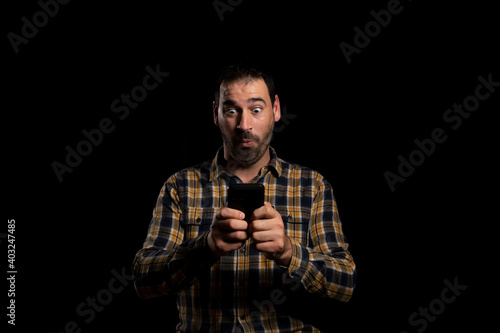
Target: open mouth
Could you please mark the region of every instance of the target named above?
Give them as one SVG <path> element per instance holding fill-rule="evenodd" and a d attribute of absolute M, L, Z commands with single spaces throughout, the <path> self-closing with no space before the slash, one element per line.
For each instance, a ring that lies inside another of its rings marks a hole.
<path fill-rule="evenodd" d="M 253 141 L 253 140 L 248 139 L 244 139 L 242 140 L 241 141 L 241 145 L 244 147 L 250 147 L 252 145 Z"/>

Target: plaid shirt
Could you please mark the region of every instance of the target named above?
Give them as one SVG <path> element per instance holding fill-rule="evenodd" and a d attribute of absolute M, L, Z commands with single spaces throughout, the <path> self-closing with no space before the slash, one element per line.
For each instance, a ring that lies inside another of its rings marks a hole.
<path fill-rule="evenodd" d="M 292 258 L 288 268 L 280 266 L 252 248 L 250 238 L 243 247 L 217 260 L 213 259 L 207 244 L 207 235 L 216 212 L 225 206 L 228 186 L 232 182 L 242 182 L 238 177 L 228 174 L 225 169 L 222 148 L 218 152 L 215 159 L 181 171 L 171 176 L 162 187 L 143 247 L 137 254 L 134 263 L 135 287 L 140 296 L 145 298 L 176 293 L 180 321 L 177 327 L 177 332 L 267 332 L 318 331 L 317 329 L 282 311 L 293 296 L 300 289 L 310 295 L 324 296 L 348 302 L 352 294 L 356 277 L 355 266 L 343 234 L 331 186 L 320 174 L 312 170 L 277 158 L 275 151 L 271 148 L 271 160 L 251 182 L 265 184 L 266 198 L 282 216 L 286 232 L 292 242 Z"/>

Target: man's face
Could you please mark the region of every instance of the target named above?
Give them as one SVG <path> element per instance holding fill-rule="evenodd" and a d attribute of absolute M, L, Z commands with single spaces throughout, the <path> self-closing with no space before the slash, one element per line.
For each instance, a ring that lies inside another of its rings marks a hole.
<path fill-rule="evenodd" d="M 276 97 L 274 105 L 272 105 L 266 83 L 261 79 L 255 79 L 250 81 L 244 80 L 237 81 L 226 84 L 222 83 L 220 88 L 219 105 L 214 104 L 214 120 L 216 125 L 220 128 L 224 144 L 225 150 L 232 156 L 227 156 L 234 159 L 241 164 L 246 166 L 251 165 L 260 160 L 267 150 L 271 140 L 274 127 L 274 123 L 280 119 L 279 99 Z"/>

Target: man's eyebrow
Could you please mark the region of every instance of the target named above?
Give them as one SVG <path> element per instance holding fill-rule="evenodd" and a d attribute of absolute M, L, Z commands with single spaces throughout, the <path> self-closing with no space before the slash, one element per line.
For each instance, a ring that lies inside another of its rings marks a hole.
<path fill-rule="evenodd" d="M 266 103 L 264 99 L 259 97 L 253 97 L 255 98 L 250 98 L 246 101 L 249 103 L 261 102 L 265 104 L 263 105 L 266 105 Z"/>
<path fill-rule="evenodd" d="M 247 99 L 247 103 L 253 103 L 260 102 L 264 103 L 265 106 L 266 104 L 266 103 L 264 99 L 259 97 L 255 97 Z M 224 100 L 222 104 L 225 106 L 237 106 L 238 104 L 236 101 L 229 99 L 225 100 Z"/>
<path fill-rule="evenodd" d="M 229 99 L 228 100 L 224 100 L 222 104 L 225 106 L 227 105 L 228 106 L 235 106 L 238 104 L 234 101 Z"/>

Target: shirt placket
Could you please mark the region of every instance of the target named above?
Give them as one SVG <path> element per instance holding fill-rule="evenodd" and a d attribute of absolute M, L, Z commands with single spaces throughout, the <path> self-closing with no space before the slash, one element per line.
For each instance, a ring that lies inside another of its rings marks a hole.
<path fill-rule="evenodd" d="M 241 248 L 237 250 L 236 259 L 236 276 L 235 291 L 237 296 L 235 300 L 235 319 L 243 328 L 247 328 L 247 324 L 246 320 L 249 312 L 248 303 L 248 290 L 249 268 L 249 248 L 251 240 L 249 238 Z"/>

